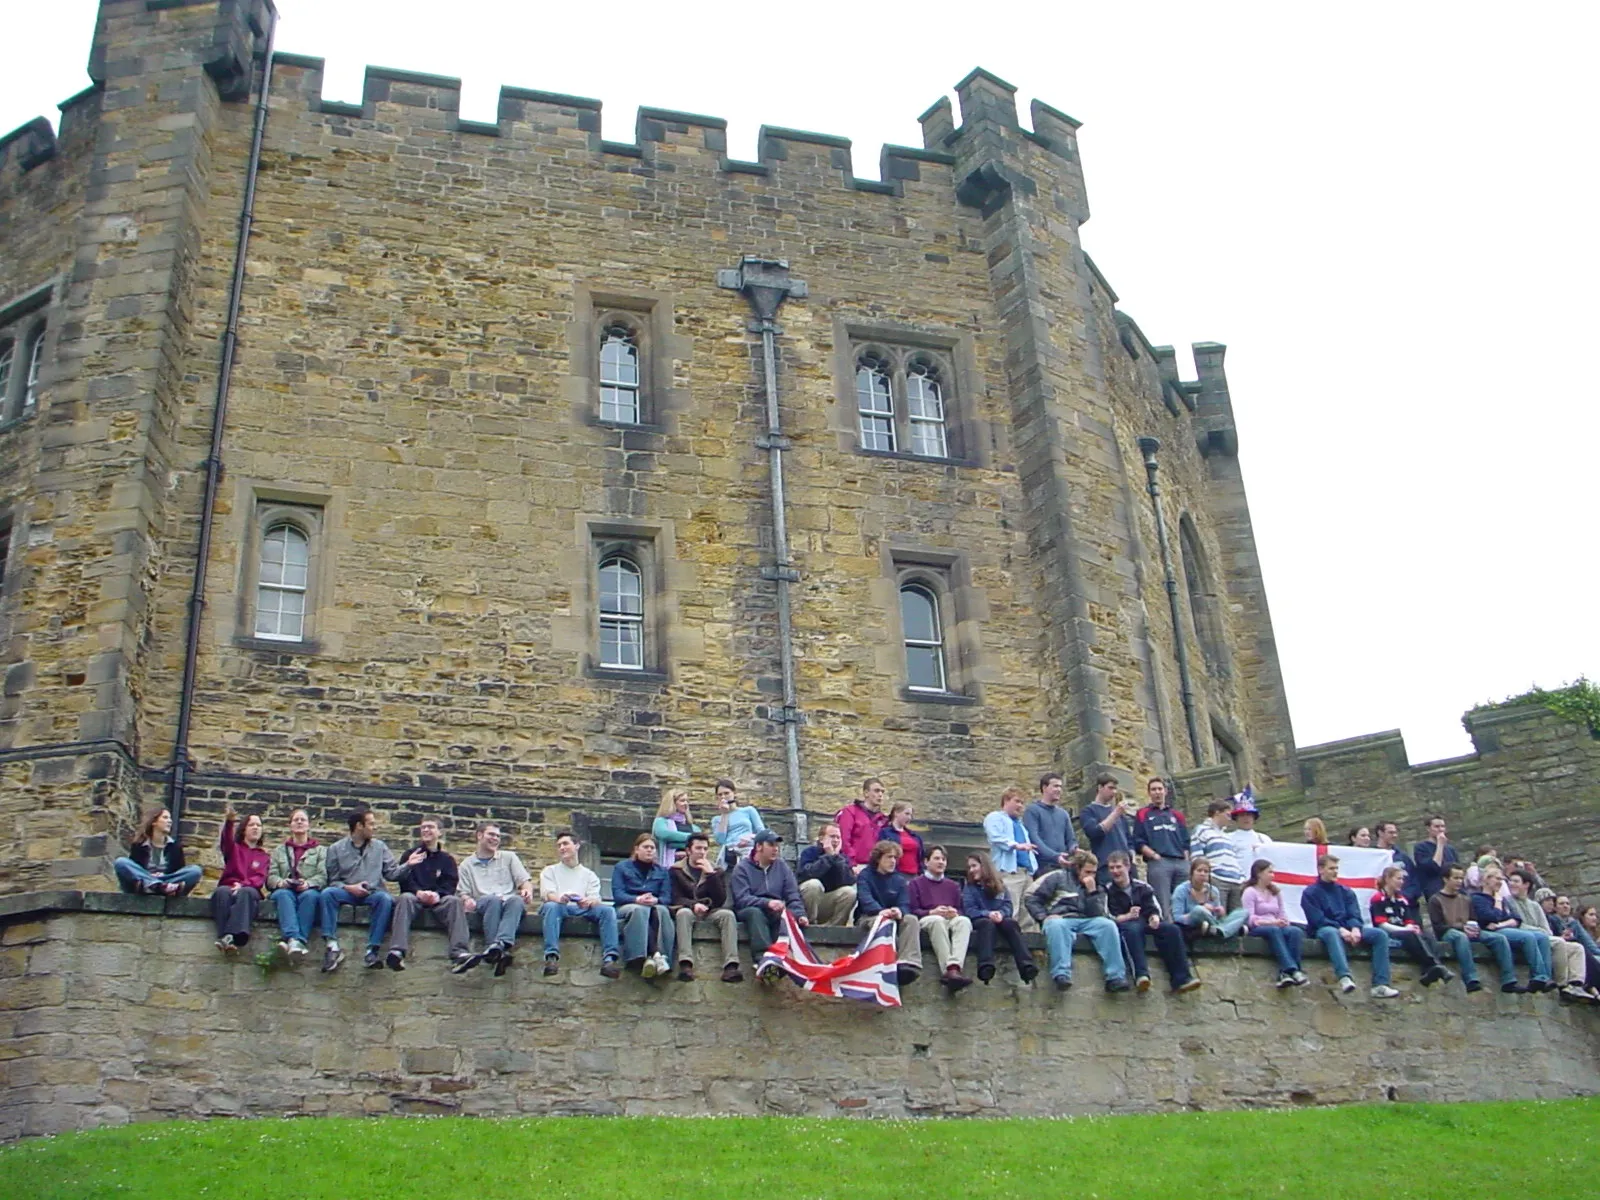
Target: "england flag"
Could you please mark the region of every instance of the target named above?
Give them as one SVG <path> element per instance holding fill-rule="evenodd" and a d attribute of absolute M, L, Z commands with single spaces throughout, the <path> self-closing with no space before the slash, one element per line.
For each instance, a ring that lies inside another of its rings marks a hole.
<path fill-rule="evenodd" d="M 897 976 L 896 923 L 880 915 L 853 952 L 831 962 L 822 962 L 811 949 L 793 915 L 785 909 L 783 931 L 761 959 L 758 971 L 774 965 L 805 990 L 835 998 L 868 1001 L 886 1007 L 901 1007 Z"/>
<path fill-rule="evenodd" d="M 1322 854 L 1333 853 L 1338 859 L 1338 882 L 1354 890 L 1364 921 L 1368 912 L 1368 903 L 1378 887 L 1383 869 L 1395 863 L 1390 850 L 1342 846 L 1331 847 L 1297 843 L 1269 842 L 1254 847 L 1253 858 L 1270 861 L 1274 869 L 1274 882 L 1278 886 L 1286 916 L 1292 922 L 1304 924 L 1301 896 L 1305 888 L 1318 880 L 1316 861 Z"/>

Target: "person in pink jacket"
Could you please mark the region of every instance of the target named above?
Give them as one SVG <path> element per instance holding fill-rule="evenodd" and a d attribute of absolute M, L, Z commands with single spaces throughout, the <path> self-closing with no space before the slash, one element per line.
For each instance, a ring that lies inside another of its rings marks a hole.
<path fill-rule="evenodd" d="M 270 856 L 264 844 L 263 824 L 259 815 L 252 814 L 244 820 L 241 829 L 237 815 L 230 805 L 225 812 L 219 843 L 224 863 L 223 872 L 211 899 L 211 910 L 217 933 L 216 947 L 230 956 L 248 943 L 267 879 Z"/>
<path fill-rule="evenodd" d="M 1243 893 L 1243 906 L 1246 913 L 1246 930 L 1250 935 L 1262 938 L 1271 948 L 1279 967 L 1276 987 L 1303 986 L 1309 983 L 1309 979 L 1302 969 L 1304 931 L 1287 919 L 1279 889 L 1273 881 L 1273 866 L 1268 860 L 1258 859 L 1252 864 L 1247 885 Z"/>
<path fill-rule="evenodd" d="M 887 820 L 883 808 L 887 793 L 883 782 L 875 777 L 864 780 L 861 796 L 841 810 L 835 819 L 841 830 L 842 852 L 859 874 L 866 864 Z"/>

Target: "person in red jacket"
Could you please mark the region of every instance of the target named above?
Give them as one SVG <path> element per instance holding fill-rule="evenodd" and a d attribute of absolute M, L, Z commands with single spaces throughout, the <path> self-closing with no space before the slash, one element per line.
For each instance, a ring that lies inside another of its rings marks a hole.
<path fill-rule="evenodd" d="M 264 845 L 264 832 L 261 817 L 255 814 L 246 817 L 240 830 L 237 814 L 230 805 L 225 812 L 219 843 L 224 862 L 222 875 L 211 899 L 211 910 L 217 933 L 216 947 L 229 956 L 249 942 L 253 923 L 264 893 L 270 857 Z"/>
<path fill-rule="evenodd" d="M 883 809 L 887 791 L 881 780 L 871 776 L 863 782 L 861 796 L 841 810 L 835 819 L 841 830 L 842 851 L 855 869 L 857 876 L 866 865 L 887 819 Z"/>
<path fill-rule="evenodd" d="M 902 801 L 891 806 L 888 820 L 878 833 L 879 839 L 899 842 L 902 851 L 897 870 L 912 876 L 920 874 L 924 865 L 924 843 L 922 837 L 909 828 L 909 822 L 914 813 L 914 807 L 910 802 Z"/>

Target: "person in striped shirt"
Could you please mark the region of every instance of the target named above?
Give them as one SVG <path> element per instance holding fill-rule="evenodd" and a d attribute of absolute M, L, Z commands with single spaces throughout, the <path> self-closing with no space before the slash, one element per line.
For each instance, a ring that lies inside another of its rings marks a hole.
<path fill-rule="evenodd" d="M 1229 914 L 1242 907 L 1242 896 L 1245 884 L 1245 870 L 1240 858 L 1237 844 L 1227 830 L 1232 804 L 1230 799 L 1215 799 L 1207 805 L 1207 818 L 1196 827 L 1191 837 L 1191 852 L 1193 856 L 1206 858 L 1211 864 L 1212 882 L 1221 893 L 1224 910 Z"/>

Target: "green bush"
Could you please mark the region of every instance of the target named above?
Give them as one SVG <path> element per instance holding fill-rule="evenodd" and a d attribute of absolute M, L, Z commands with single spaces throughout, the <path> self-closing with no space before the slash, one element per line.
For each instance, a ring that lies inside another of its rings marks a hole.
<path fill-rule="evenodd" d="M 1577 679 L 1556 689 L 1544 689 L 1536 686 L 1523 693 L 1498 702 L 1488 702 L 1473 706 L 1472 713 L 1524 704 L 1538 704 L 1563 717 L 1586 725 L 1594 736 L 1600 737 L 1600 686 L 1580 675 Z"/>

